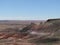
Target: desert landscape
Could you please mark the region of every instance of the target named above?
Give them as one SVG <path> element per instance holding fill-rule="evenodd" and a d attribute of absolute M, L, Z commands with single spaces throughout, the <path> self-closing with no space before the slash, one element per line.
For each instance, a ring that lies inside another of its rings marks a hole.
<path fill-rule="evenodd" d="M 60 19 L 49 19 L 47 20 L 0 20 L 0 45 L 60 45 Z"/>

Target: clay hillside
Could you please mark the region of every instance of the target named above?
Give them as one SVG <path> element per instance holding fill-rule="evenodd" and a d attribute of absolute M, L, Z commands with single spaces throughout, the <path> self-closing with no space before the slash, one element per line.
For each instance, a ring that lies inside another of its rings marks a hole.
<path fill-rule="evenodd" d="M 0 22 L 0 41 L 1 43 L 0 44 L 3 45 L 3 44 L 6 44 L 7 45 L 8 44 L 8 45 L 38 45 L 38 44 L 41 45 L 42 40 L 44 42 L 44 41 L 46 42 L 47 41 L 48 42 L 49 39 L 51 41 L 51 39 L 53 40 L 53 39 L 56 41 L 56 39 L 60 39 L 60 19 L 49 19 L 45 21 L 34 20 L 34 21 L 32 21 L 30 20 L 30 21 L 20 21 L 18 20 L 18 21 L 14 21 L 13 20 L 12 21 L 10 20 L 9 22 L 8 20 L 4 20 L 4 21 L 1 20 Z M 43 42 L 42 45 L 46 45 Z M 38 41 L 39 43 L 37 43 Z M 53 45 L 55 45 L 55 43 Z M 60 43 L 58 44 L 59 45 Z M 6 41 L 4 42 L 4 41 Z M 48 44 L 46 43 L 46 44 Z M 47 39 L 48 39 L 48 40 Z M 46 41 L 45 40 L 46 40 Z"/>

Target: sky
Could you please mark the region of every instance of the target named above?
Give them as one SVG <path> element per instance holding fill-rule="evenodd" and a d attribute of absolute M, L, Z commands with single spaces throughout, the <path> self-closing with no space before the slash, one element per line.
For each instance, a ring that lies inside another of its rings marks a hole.
<path fill-rule="evenodd" d="M 46 20 L 52 18 L 60 18 L 60 0 L 0 0 L 0 20 Z"/>

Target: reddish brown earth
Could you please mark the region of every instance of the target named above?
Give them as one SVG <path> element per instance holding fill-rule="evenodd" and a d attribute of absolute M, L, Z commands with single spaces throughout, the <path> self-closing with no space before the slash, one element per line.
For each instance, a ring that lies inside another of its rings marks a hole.
<path fill-rule="evenodd" d="M 53 22 L 53 23 L 51 23 L 51 21 L 45 22 L 43 21 L 42 23 L 41 21 L 27 21 L 27 22 L 26 21 L 16 21 L 16 22 L 15 21 L 8 21 L 6 22 L 6 21 L 2 21 L 2 22 L 0 22 L 0 30 L 1 32 L 0 32 L 0 45 L 59 45 L 60 43 L 59 43 L 60 41 L 58 41 L 58 43 L 52 43 L 50 42 L 50 43 L 47 42 L 47 43 L 43 43 L 41 42 L 43 40 L 46 42 L 45 39 L 47 39 L 49 37 L 50 38 L 51 37 L 52 38 L 53 35 L 52 34 L 55 34 L 56 31 L 58 32 L 59 29 L 60 29 L 60 26 L 59 23 L 56 22 L 57 23 Z M 34 33 L 30 34 L 31 32 L 34 32 Z M 9 40 L 12 40 L 12 41 L 9 41 Z M 43 36 L 41 36 L 42 34 Z M 39 41 L 37 41 L 38 39 Z M 33 22 L 33 23 L 30 23 Z M 21 22 L 19 23 L 19 22 Z M 58 27 L 56 28 L 56 27 Z M 48 33 L 50 33 L 48 34 Z M 39 35 L 39 34 L 41 34 Z M 2 40 L 4 40 L 2 41 Z M 6 42 L 6 41 L 8 41 Z M 2 22 L 3 22 L 3 23 Z M 5 23 L 4 23 L 5 22 Z M 22 23 L 23 22 L 23 23 Z M 41 22 L 41 23 L 40 22 Z M 52 24 L 53 24 L 53 25 Z M 36 34 L 35 33 L 36 33 Z M 55 37 L 54 37 L 55 38 Z M 5 42 L 4 41 L 5 41 Z M 36 42 L 35 41 L 36 41 Z M 2 43 L 1 43 L 2 42 Z M 39 43 L 38 43 L 39 42 Z"/>

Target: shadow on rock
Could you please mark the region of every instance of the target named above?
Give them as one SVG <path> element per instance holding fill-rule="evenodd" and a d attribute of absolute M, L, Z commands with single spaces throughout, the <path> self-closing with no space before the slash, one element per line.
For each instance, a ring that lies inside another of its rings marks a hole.
<path fill-rule="evenodd" d="M 58 38 L 48 38 L 46 39 L 41 39 L 43 40 L 37 39 L 38 40 L 33 40 L 30 42 L 39 43 L 58 43 L 56 42 L 60 41 L 60 39 Z"/>

